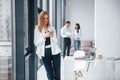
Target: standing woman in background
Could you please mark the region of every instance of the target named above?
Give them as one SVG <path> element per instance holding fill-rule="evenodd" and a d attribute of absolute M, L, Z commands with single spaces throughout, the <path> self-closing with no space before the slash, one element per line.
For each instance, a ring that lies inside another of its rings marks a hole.
<path fill-rule="evenodd" d="M 56 34 L 56 32 L 53 26 L 50 25 L 50 21 L 48 12 L 46 11 L 42 11 L 39 16 L 38 20 L 38 24 L 35 28 L 34 33 L 34 43 L 37 48 L 36 51 L 36 53 L 42 60 L 47 74 L 48 80 L 60 80 L 60 65 L 61 67 L 60 53 L 61 51 L 58 45 Z"/>
<path fill-rule="evenodd" d="M 74 47 L 75 51 L 79 50 L 80 48 L 80 44 L 81 44 L 80 40 L 81 36 L 79 35 L 81 35 L 80 30 L 80 24 L 78 23 L 76 23 L 74 32 L 73 36 L 74 40 Z"/>

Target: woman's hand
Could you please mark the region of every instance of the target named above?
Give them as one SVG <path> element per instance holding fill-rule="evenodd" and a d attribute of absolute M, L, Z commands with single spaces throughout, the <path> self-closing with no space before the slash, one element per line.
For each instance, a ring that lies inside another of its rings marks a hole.
<path fill-rule="evenodd" d="M 49 37 L 50 37 L 50 33 L 49 32 L 45 34 L 44 37 L 45 39 Z"/>
<path fill-rule="evenodd" d="M 48 32 L 50 33 L 50 37 L 54 37 L 54 32 Z"/>
<path fill-rule="evenodd" d="M 54 37 L 54 32 L 49 32 L 45 34 L 44 37 L 45 39 L 49 37 Z"/>

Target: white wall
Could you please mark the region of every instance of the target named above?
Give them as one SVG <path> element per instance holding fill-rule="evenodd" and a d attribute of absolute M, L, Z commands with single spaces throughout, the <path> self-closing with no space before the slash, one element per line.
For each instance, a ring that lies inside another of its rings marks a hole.
<path fill-rule="evenodd" d="M 95 4 L 94 6 L 94 0 L 66 0 L 67 4 L 66 2 L 66 20 L 72 21 L 71 22 L 71 27 L 73 28 L 74 27 L 76 23 L 80 23 L 81 26 L 82 38 L 80 39 L 85 40 L 94 40 L 94 8 Z"/>
<path fill-rule="evenodd" d="M 119 55 L 120 57 L 120 0 L 97 0 L 95 1 L 96 19 L 96 34 L 95 38 L 97 50 L 97 53 L 101 53 L 105 56 L 115 56 Z"/>

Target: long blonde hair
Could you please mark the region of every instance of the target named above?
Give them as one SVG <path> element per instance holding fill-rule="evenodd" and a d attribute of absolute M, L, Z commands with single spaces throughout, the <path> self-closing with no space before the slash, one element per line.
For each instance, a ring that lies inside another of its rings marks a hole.
<path fill-rule="evenodd" d="M 47 26 L 51 25 L 50 24 L 50 22 L 49 13 L 46 11 L 42 11 L 39 16 L 38 19 L 38 28 L 40 32 L 42 31 L 44 24 L 44 15 L 48 15 L 48 22 Z"/>

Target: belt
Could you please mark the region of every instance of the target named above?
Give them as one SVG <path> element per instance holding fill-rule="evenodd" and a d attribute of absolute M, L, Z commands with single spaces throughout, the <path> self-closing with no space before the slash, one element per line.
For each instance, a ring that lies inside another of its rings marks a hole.
<path fill-rule="evenodd" d="M 51 48 L 51 45 L 46 45 L 45 48 Z"/>
<path fill-rule="evenodd" d="M 70 37 L 64 37 L 64 39 L 70 39 Z"/>

